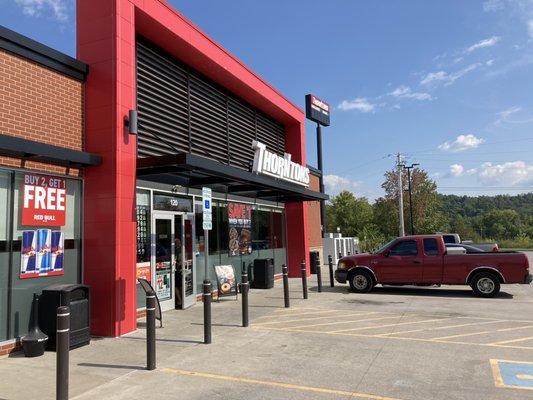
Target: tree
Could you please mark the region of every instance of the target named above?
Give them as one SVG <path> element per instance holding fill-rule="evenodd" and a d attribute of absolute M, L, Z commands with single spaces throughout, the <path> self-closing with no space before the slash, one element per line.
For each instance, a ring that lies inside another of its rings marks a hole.
<path fill-rule="evenodd" d="M 411 180 L 413 207 L 413 221 L 415 229 L 415 233 L 424 234 L 428 234 L 441 230 L 446 226 L 444 216 L 441 211 L 441 202 L 437 192 L 437 187 L 435 182 L 429 178 L 427 172 L 420 168 L 414 168 L 411 172 Z M 398 214 L 398 172 L 395 170 L 385 172 L 385 180 L 381 187 L 385 190 L 384 200 L 390 201 L 389 212 L 392 205 L 394 205 L 396 214 Z M 402 171 L 402 182 L 404 198 L 404 216 L 406 232 L 410 232 L 410 219 L 408 191 L 408 184 L 409 186 L 407 171 Z M 386 236 L 391 231 L 388 222 L 384 228 L 380 227 Z M 389 218 L 398 221 L 399 217 L 389 214 Z M 385 222 L 382 218 L 381 223 Z"/>
<path fill-rule="evenodd" d="M 338 227 L 345 236 L 358 236 L 364 227 L 372 222 L 372 207 L 365 197 L 358 198 L 352 193 L 348 191 L 344 191 L 331 198 L 330 203 L 327 207 L 328 232 L 336 232 Z"/>

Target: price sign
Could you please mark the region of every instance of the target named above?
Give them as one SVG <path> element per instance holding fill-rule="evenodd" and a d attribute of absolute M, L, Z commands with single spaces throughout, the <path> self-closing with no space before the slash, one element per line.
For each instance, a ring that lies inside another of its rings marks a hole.
<path fill-rule="evenodd" d="M 212 230 L 212 192 L 210 188 L 205 188 L 205 186 L 202 190 L 203 217 L 203 230 Z"/>

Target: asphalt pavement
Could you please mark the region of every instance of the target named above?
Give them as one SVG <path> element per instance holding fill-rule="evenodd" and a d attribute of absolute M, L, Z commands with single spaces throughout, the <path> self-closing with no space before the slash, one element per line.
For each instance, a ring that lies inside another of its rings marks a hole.
<path fill-rule="evenodd" d="M 70 352 L 70 399 L 207 399 L 343 399 L 347 398 L 416 400 L 437 399 L 531 399 L 533 394 L 533 287 L 529 285 L 502 285 L 502 293 L 495 299 L 476 299 L 468 287 L 414 288 L 378 287 L 370 294 L 352 294 L 345 285 L 330 287 L 325 267 L 323 293 L 318 293 L 314 275 L 309 281 L 309 300 L 302 300 L 300 279 L 290 279 L 291 308 L 284 308 L 281 281 L 277 281 L 274 290 L 253 289 L 250 294 L 250 328 L 241 327 L 241 301 L 229 298 L 213 303 L 213 344 L 203 345 L 202 303 L 184 311 L 164 312 L 164 327 L 157 329 L 157 370 L 145 371 L 145 323 L 139 319 L 139 330 L 120 338 L 95 338 L 90 345 Z M 0 358 L 0 399 L 55 399 L 55 353 L 48 352 L 42 357 L 31 359 L 18 355 Z"/>

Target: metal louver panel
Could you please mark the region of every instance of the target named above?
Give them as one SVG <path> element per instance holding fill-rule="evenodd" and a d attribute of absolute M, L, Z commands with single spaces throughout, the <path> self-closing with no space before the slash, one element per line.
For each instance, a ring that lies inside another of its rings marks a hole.
<path fill-rule="evenodd" d="M 285 136 L 284 127 L 264 115 L 203 76 L 143 39 L 138 37 L 137 46 L 137 102 L 139 114 L 138 157 L 185 152 L 207 157 L 223 163 L 249 170 L 253 157 L 252 141 L 256 139 L 266 144 L 268 149 L 282 155 L 285 150 Z"/>

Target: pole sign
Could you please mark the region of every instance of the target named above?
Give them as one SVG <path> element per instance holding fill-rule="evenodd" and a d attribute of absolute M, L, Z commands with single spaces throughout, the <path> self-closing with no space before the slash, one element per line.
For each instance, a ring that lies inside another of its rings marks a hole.
<path fill-rule="evenodd" d="M 25 173 L 22 188 L 22 207 L 21 224 L 24 226 L 64 226 L 66 217 L 66 178 L 30 173 Z"/>
<path fill-rule="evenodd" d="M 308 94 L 305 98 L 306 102 L 306 118 L 307 118 L 324 126 L 330 126 L 330 105 L 312 94 Z"/>
<path fill-rule="evenodd" d="M 209 188 L 203 187 L 202 190 L 203 217 L 203 230 L 212 230 L 212 190 Z"/>

